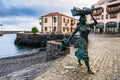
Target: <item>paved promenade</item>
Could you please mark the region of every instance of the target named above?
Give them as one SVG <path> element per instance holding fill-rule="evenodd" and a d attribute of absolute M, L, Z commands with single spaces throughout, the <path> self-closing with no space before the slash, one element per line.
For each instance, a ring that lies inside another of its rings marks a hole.
<path fill-rule="evenodd" d="M 63 59 L 57 60 L 56 61 L 54 64 L 51 64 L 51 67 L 44 73 L 35 78 L 34 80 L 120 80 L 120 37 L 101 37 L 103 38 L 97 37 L 92 37 L 90 38 L 89 39 L 89 50 L 90 65 L 95 74 L 93 75 L 88 74 L 87 71 L 86 67 L 83 61 L 82 64 L 84 65 L 80 66 L 78 65 L 76 57 L 75 58 L 74 53 L 76 50 L 75 48 L 71 47 L 71 53 L 64 57 Z"/>

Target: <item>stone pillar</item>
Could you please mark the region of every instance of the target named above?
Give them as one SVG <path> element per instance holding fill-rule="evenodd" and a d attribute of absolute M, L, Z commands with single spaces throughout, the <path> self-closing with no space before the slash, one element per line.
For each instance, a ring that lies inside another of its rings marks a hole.
<path fill-rule="evenodd" d="M 96 26 L 94 26 L 94 34 L 96 31 Z"/>
<path fill-rule="evenodd" d="M 62 51 L 60 50 L 60 46 L 61 42 L 51 41 L 47 41 L 46 52 L 46 60 L 48 61 L 56 59 L 66 55 L 70 53 L 70 48 L 66 49 L 68 50 Z"/>
<path fill-rule="evenodd" d="M 104 23 L 104 33 L 106 33 L 106 23 Z"/>
<path fill-rule="evenodd" d="M 117 22 L 117 29 L 116 31 L 118 34 L 119 30 L 119 22 Z"/>

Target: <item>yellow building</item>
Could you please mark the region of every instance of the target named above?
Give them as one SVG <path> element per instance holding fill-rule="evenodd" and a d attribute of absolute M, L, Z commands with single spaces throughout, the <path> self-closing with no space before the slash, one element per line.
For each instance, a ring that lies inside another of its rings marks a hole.
<path fill-rule="evenodd" d="M 50 13 L 41 17 L 41 24 L 42 32 L 45 33 L 53 33 L 51 32 L 60 33 L 64 33 L 64 34 L 73 32 L 73 31 L 76 27 L 76 25 L 78 21 L 78 20 L 72 17 L 56 12 L 52 12 L 54 13 Z"/>
<path fill-rule="evenodd" d="M 119 33 L 120 31 L 120 0 L 99 0 L 101 1 L 97 1 L 99 2 L 93 5 L 95 9 L 94 10 L 93 15 L 98 22 L 99 23 L 95 26 L 91 26 L 91 30 L 92 32 L 101 33 Z M 91 17 L 92 16 L 86 16 L 88 17 L 87 20 L 88 18 L 88 23 L 92 25 L 93 21 Z"/>

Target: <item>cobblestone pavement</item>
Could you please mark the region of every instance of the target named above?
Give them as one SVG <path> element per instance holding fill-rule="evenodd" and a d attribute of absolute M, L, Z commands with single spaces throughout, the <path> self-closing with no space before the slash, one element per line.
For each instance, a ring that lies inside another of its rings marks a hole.
<path fill-rule="evenodd" d="M 84 65 L 80 66 L 78 65 L 76 57 L 74 55 L 74 51 L 75 53 L 76 49 L 72 47 L 71 48 L 70 54 L 69 54 L 63 58 L 64 59 L 58 61 L 58 59 L 55 63 L 51 64 L 51 67 L 44 73 L 35 78 L 34 80 L 120 80 L 120 37 L 111 37 L 103 38 L 97 37 L 93 37 L 89 39 L 89 51 L 90 65 L 95 74 L 93 75 L 88 74 L 87 71 L 86 67 L 83 61 L 82 64 Z"/>

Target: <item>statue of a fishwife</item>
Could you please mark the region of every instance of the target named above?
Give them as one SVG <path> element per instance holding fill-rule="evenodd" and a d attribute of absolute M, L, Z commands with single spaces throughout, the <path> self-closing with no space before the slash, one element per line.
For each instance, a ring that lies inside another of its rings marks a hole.
<path fill-rule="evenodd" d="M 80 65 L 82 65 L 80 61 L 83 60 L 85 63 L 87 67 L 88 73 L 93 74 L 94 74 L 90 68 L 89 61 L 88 52 L 88 48 L 87 50 L 88 46 L 88 35 L 90 30 L 89 29 L 89 25 L 85 22 L 87 21 L 86 16 L 87 15 L 89 15 L 90 14 L 94 21 L 94 25 L 98 24 L 97 23 L 97 22 L 92 15 L 93 11 L 93 8 L 90 9 L 90 8 L 83 7 L 85 8 L 81 9 L 75 7 L 70 11 L 72 11 L 72 15 L 75 16 L 80 16 L 79 23 L 77 23 L 77 27 L 76 28 L 69 38 L 66 40 L 67 39 L 63 39 L 62 45 L 60 47 L 62 51 L 63 49 L 63 51 L 69 47 L 69 43 L 73 37 L 76 33 L 77 32 L 81 33 L 80 34 L 80 37 L 78 39 L 78 49 L 75 53 L 75 55 L 77 58 Z"/>

